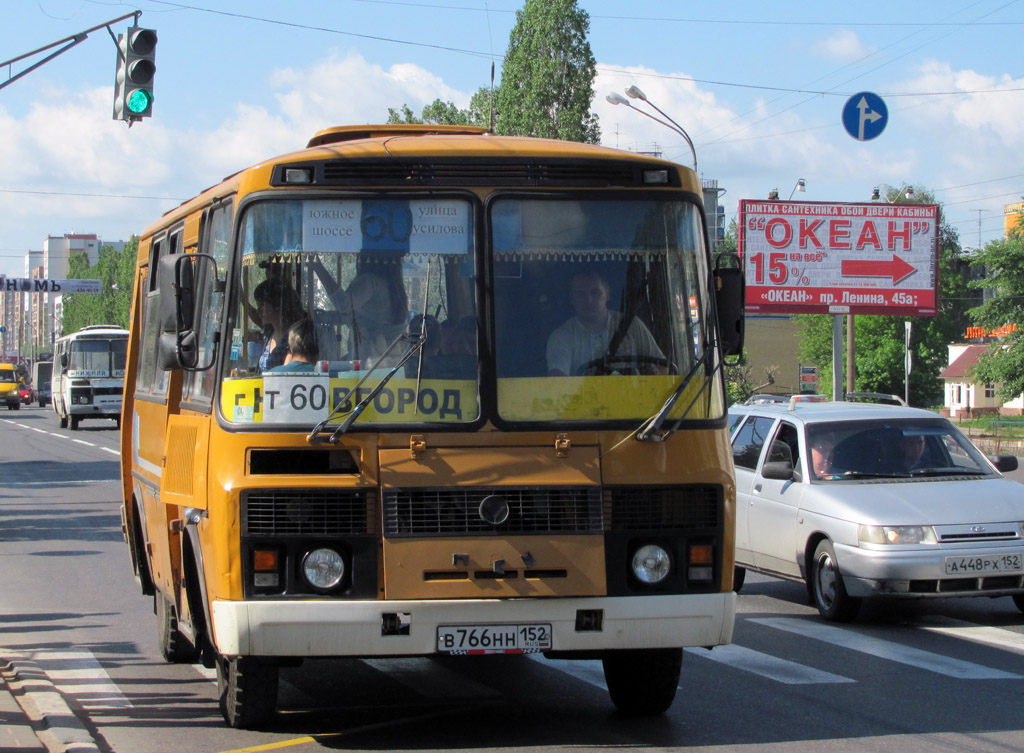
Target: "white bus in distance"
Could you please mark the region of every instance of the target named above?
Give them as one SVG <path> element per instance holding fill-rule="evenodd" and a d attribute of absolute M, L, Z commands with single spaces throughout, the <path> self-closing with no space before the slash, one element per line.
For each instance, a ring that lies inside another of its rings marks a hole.
<path fill-rule="evenodd" d="M 120 421 L 127 349 L 128 331 L 111 325 L 92 325 L 56 340 L 53 359 L 52 386 L 52 403 L 61 428 L 77 430 L 81 420 L 87 418 L 113 419 L 120 427 Z"/>

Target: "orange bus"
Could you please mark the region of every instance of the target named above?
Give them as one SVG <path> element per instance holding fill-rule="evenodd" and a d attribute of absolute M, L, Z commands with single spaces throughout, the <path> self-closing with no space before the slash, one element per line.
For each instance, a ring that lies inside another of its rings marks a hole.
<path fill-rule="evenodd" d="M 123 525 L 141 591 L 154 597 L 161 650 L 168 662 L 201 662 L 217 670 L 221 709 L 228 725 L 249 728 L 272 720 L 280 664 L 315 658 L 545 653 L 559 659 L 601 659 L 613 704 L 632 714 L 657 714 L 673 703 L 684 647 L 728 644 L 733 630 L 734 482 L 721 365 L 742 344 L 742 280 L 738 269 L 710 258 L 698 177 L 676 163 L 593 145 L 498 135 L 471 127 L 391 125 L 327 128 L 301 149 L 241 171 L 163 216 L 140 236 L 122 423 Z"/>

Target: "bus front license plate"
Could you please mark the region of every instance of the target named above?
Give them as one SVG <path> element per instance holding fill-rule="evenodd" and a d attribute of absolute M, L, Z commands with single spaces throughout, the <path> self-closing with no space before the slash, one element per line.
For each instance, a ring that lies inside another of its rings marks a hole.
<path fill-rule="evenodd" d="M 462 654 L 510 654 L 543 652 L 552 649 L 552 630 L 550 624 L 518 624 L 514 625 L 439 626 L 437 634 L 437 649 L 439 653 Z"/>

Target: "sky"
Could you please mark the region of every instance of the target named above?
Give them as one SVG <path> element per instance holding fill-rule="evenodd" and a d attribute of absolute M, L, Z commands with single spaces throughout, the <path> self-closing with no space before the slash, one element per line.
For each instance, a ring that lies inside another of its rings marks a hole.
<path fill-rule="evenodd" d="M 111 119 L 116 47 L 106 27 L 91 32 L 83 42 L 17 80 L 10 81 L 53 50 L 0 67 L 0 275 L 24 277 L 26 251 L 41 250 L 47 236 L 93 232 L 107 242 L 127 240 L 173 207 L 238 170 L 303 146 L 312 134 L 328 126 L 386 122 L 389 109 L 408 104 L 415 114 L 437 98 L 466 108 L 473 93 L 490 82 L 492 62 L 500 82 L 502 56 L 522 2 L 515 0 L 147 0 L 0 0 L 0 62 L 9 61 L 126 14 L 141 11 L 140 26 L 158 30 L 154 116 L 132 126 Z M 1003 235 L 1003 207 L 1024 197 L 1024 0 L 871 0 L 853 5 L 817 2 L 667 2 L 663 0 L 578 0 L 590 17 L 589 41 L 597 63 L 594 103 L 605 146 L 660 153 L 668 159 L 692 166 L 691 151 L 680 135 L 633 110 L 606 102 L 605 95 L 636 85 L 693 138 L 700 177 L 718 181 L 728 224 L 742 199 L 763 199 L 775 188 L 782 199 L 835 202 L 869 202 L 874 186 L 918 186 L 932 191 L 965 248 L 980 247 Z M 860 142 L 845 132 L 840 114 L 851 96 L 864 91 L 878 94 L 889 109 L 885 130 L 875 139 Z M 113 34 L 124 33 L 131 20 L 111 24 Z M 800 178 L 807 191 L 793 192 Z"/>

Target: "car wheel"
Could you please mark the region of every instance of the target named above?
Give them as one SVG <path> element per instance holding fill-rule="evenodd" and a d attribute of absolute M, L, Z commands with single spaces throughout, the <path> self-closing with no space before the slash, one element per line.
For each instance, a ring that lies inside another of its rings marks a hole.
<path fill-rule="evenodd" d="M 1012 598 L 1015 605 L 1021 612 L 1024 612 L 1024 594 L 1016 594 L 1012 596 Z"/>
<path fill-rule="evenodd" d="M 644 716 L 660 714 L 670 707 L 674 699 L 678 685 L 682 659 L 682 649 L 650 649 L 605 651 L 602 660 L 606 684 L 612 701 L 619 711 L 631 715 Z"/>
<path fill-rule="evenodd" d="M 244 656 L 231 659 L 223 657 L 217 657 L 217 669 L 219 704 L 225 720 L 231 728 L 248 729 L 269 724 L 276 710 L 279 668 L 277 664 L 265 659 Z"/>
<path fill-rule="evenodd" d="M 856 615 L 860 606 L 860 599 L 848 596 L 845 588 L 831 541 L 825 539 L 819 543 L 815 551 L 810 572 L 810 589 L 814 604 L 823 618 L 829 621 L 844 622 L 852 620 Z"/>
<path fill-rule="evenodd" d="M 745 582 L 746 568 L 735 566 L 734 569 L 734 575 L 732 591 L 739 593 Z"/>

